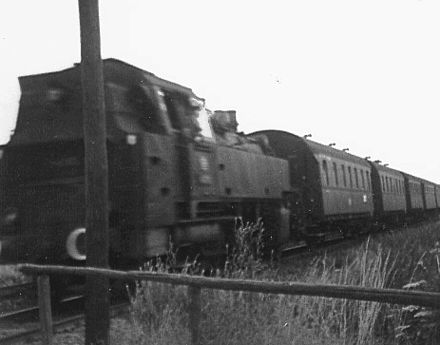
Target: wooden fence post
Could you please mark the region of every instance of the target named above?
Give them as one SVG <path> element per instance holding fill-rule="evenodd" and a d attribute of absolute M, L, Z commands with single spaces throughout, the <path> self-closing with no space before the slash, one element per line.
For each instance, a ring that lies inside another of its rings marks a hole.
<path fill-rule="evenodd" d="M 87 230 L 86 235 L 86 264 L 90 266 L 107 268 L 109 264 L 109 244 L 108 229 L 109 223 L 108 212 L 109 208 L 107 144 L 104 80 L 103 63 L 101 57 L 99 11 L 98 0 L 78 0 L 80 18 L 81 50 L 81 73 L 84 146 L 85 182 L 85 226 Z M 87 276 L 86 281 L 85 316 L 86 329 L 85 334 L 85 345 L 108 345 L 110 320 L 109 315 L 109 280 L 104 276 Z"/>
<path fill-rule="evenodd" d="M 199 331 L 200 327 L 201 309 L 201 304 L 200 300 L 201 294 L 201 287 L 190 286 L 188 287 L 189 307 L 189 323 L 191 334 L 191 345 L 200 345 L 200 335 Z"/>
<path fill-rule="evenodd" d="M 41 275 L 37 277 L 38 296 L 39 310 L 40 326 L 41 324 L 42 341 L 44 345 L 53 345 L 53 329 L 52 318 L 51 305 L 50 290 L 49 275 Z"/>

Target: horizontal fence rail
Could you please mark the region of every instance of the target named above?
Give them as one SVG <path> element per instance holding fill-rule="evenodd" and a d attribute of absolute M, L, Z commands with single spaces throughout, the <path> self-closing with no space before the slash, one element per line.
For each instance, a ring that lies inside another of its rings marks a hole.
<path fill-rule="evenodd" d="M 74 267 L 24 264 L 19 266 L 19 270 L 26 274 L 41 275 L 61 274 L 87 276 L 102 276 L 110 279 L 131 280 L 142 280 L 166 283 L 174 285 L 185 285 L 190 287 L 251 292 L 257 293 L 314 296 L 369 301 L 405 305 L 415 305 L 433 308 L 440 308 L 440 293 L 401 290 L 397 289 L 386 289 L 341 285 L 310 284 L 295 282 L 277 282 L 216 278 L 151 272 L 135 271 L 122 271 L 98 268 L 82 267 Z"/>

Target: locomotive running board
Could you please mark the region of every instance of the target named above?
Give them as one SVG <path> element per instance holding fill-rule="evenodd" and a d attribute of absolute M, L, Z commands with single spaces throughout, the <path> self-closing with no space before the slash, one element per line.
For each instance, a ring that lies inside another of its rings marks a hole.
<path fill-rule="evenodd" d="M 203 218 L 199 218 L 189 219 L 179 220 L 176 224 L 183 225 L 188 225 L 196 223 L 210 223 L 217 222 L 234 221 L 238 217 L 232 216 L 219 216 L 221 217 Z"/>

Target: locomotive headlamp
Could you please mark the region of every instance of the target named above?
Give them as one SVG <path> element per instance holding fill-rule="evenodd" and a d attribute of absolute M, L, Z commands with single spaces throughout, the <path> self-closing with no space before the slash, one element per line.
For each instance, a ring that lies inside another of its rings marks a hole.
<path fill-rule="evenodd" d="M 70 233 L 66 240 L 66 249 L 68 254 L 71 258 L 75 260 L 82 261 L 86 260 L 85 247 L 85 238 L 86 228 L 77 228 Z"/>

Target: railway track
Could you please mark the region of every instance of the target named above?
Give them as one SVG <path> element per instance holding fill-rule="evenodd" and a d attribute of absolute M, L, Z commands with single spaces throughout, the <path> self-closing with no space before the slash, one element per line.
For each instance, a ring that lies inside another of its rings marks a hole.
<path fill-rule="evenodd" d="M 35 283 L 31 282 L 27 283 L 17 284 L 0 287 L 0 300 L 9 298 L 17 296 L 21 296 L 21 295 L 30 291 L 36 291 L 36 287 Z"/>
<path fill-rule="evenodd" d="M 27 330 L 2 337 L 0 337 L 0 344 L 4 345 L 9 344 L 14 344 L 23 341 L 34 340 L 38 340 L 40 337 L 40 329 L 39 325 L 34 325 Z M 53 332 L 54 334 L 72 326 L 78 325 L 83 323 L 85 319 L 84 313 L 76 313 L 78 314 L 67 316 L 54 318 L 53 327 Z M 128 313 L 130 304 L 127 302 L 116 304 L 110 307 L 110 317 L 112 318 L 123 314 Z"/>
<path fill-rule="evenodd" d="M 361 244 L 365 239 L 369 237 L 373 238 L 382 235 L 400 231 L 400 228 L 390 227 L 384 230 L 369 232 L 368 231 L 355 234 L 350 237 L 345 237 L 336 233 L 321 240 L 308 244 L 304 240 L 294 246 L 286 247 L 281 250 L 281 260 L 288 262 L 290 258 L 299 256 L 301 257 L 314 256 L 322 254 L 322 252 L 326 252 L 344 249 Z"/>
<path fill-rule="evenodd" d="M 37 306 L 32 306 L 30 307 L 24 308 L 6 313 L 0 314 L 0 323 L 3 322 L 15 320 L 24 321 L 29 320 L 38 319 L 38 315 L 39 307 Z M 68 309 L 77 308 L 81 307 L 78 305 L 82 302 L 84 297 L 81 295 L 79 296 L 74 296 L 68 297 L 60 301 L 60 306 L 64 309 Z"/>

